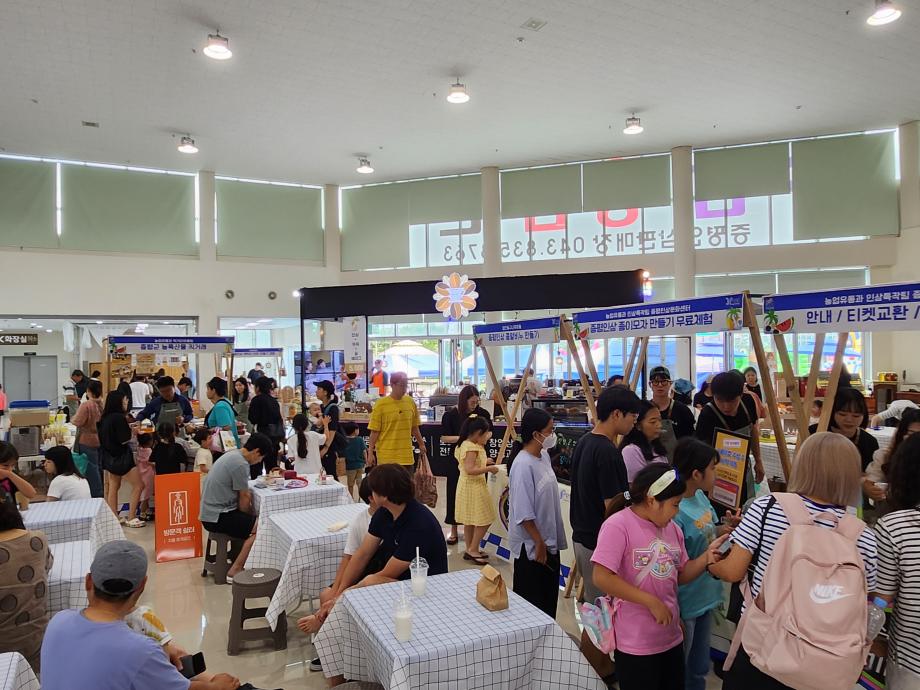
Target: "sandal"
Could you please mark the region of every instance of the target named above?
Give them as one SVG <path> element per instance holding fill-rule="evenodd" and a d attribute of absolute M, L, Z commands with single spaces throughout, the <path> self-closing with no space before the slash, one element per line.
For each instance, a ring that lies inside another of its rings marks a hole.
<path fill-rule="evenodd" d="M 133 528 L 141 528 L 146 526 L 146 522 L 143 521 L 137 518 L 133 518 L 133 519 L 126 522 L 125 526 Z"/>
<path fill-rule="evenodd" d="M 463 560 L 470 561 L 475 563 L 479 565 L 485 565 L 488 563 L 487 558 L 483 558 L 482 556 L 474 556 L 468 553 L 469 552 L 464 552 L 463 556 Z"/>
<path fill-rule="evenodd" d="M 446 543 L 449 545 L 454 545 L 458 543 L 458 537 L 450 536 L 446 539 Z"/>

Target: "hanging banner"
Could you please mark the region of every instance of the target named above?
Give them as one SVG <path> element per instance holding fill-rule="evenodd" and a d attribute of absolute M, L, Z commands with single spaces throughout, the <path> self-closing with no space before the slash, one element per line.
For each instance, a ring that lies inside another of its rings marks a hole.
<path fill-rule="evenodd" d="M 552 343 L 557 343 L 560 339 L 560 317 L 548 318 L 474 326 L 473 330 L 476 346 L 493 346 Z"/>
<path fill-rule="evenodd" d="M 861 331 L 881 331 L 914 330 L 920 328 L 920 283 L 904 283 L 839 289 L 827 291 L 771 295 L 764 299 L 764 329 L 766 333 L 782 333 L 795 332 L 818 333 Z"/>
<path fill-rule="evenodd" d="M 236 348 L 232 351 L 235 357 L 252 357 L 275 358 L 283 358 L 283 348 Z"/>
<path fill-rule="evenodd" d="M 719 331 L 736 331 L 741 329 L 743 324 L 742 312 L 743 294 L 733 294 L 626 306 L 576 313 L 572 317 L 578 339 L 600 338 L 604 337 L 680 335 Z"/>
<path fill-rule="evenodd" d="M 156 562 L 162 562 L 202 557 L 202 539 L 201 524 L 198 518 L 199 514 L 201 473 L 193 472 L 181 472 L 172 474 L 159 475 L 155 476 L 155 538 Z"/>
<path fill-rule="evenodd" d="M 110 354 L 166 353 L 206 353 L 229 354 L 233 352 L 234 336 L 196 336 L 174 337 L 140 336 L 113 336 L 108 339 Z"/>
<path fill-rule="evenodd" d="M 343 322 L 346 328 L 344 352 L 344 366 L 349 373 L 359 373 L 366 372 L 368 347 L 367 334 L 367 322 L 365 317 L 361 316 L 343 317 Z"/>

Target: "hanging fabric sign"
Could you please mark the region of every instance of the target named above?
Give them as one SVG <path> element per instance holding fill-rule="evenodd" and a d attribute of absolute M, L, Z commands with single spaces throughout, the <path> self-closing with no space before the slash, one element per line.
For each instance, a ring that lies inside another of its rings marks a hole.
<path fill-rule="evenodd" d="M 140 336 L 113 336 L 108 339 L 110 354 L 165 353 L 207 353 L 230 354 L 233 350 L 234 336 L 197 336 L 175 337 Z"/>
<path fill-rule="evenodd" d="M 473 330 L 476 346 L 524 345 L 529 344 L 557 343 L 560 339 L 560 317 L 548 318 L 474 326 Z"/>

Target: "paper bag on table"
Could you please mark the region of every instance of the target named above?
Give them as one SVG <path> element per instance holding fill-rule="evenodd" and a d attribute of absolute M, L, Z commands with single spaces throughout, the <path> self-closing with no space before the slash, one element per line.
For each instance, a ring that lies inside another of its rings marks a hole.
<path fill-rule="evenodd" d="M 491 611 L 498 611 L 508 609 L 508 600 L 507 589 L 501 574 L 493 566 L 487 565 L 481 569 L 481 578 L 477 584 L 477 601 L 487 609 Z"/>

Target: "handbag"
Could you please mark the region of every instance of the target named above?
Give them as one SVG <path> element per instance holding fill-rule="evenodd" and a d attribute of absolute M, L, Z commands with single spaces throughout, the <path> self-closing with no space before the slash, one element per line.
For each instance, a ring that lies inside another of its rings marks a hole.
<path fill-rule="evenodd" d="M 419 467 L 413 478 L 416 499 L 430 508 L 436 508 L 438 496 L 437 489 L 437 482 L 428 465 L 427 459 L 423 459 Z"/>
<path fill-rule="evenodd" d="M 107 471 L 117 476 L 123 476 L 136 466 L 133 454 L 126 445 L 119 455 L 112 455 L 105 448 L 101 447 L 100 452 L 103 468 Z"/>

